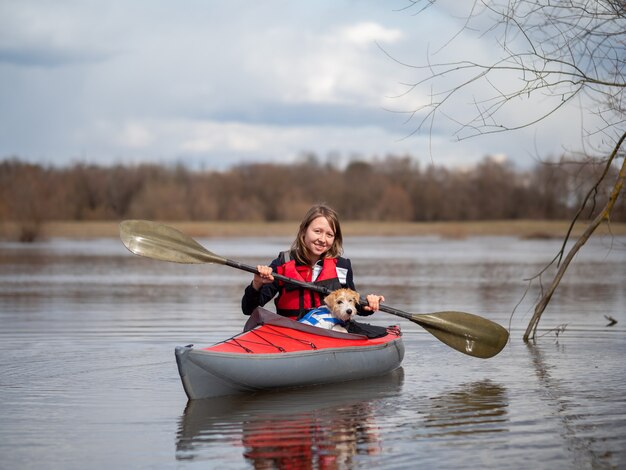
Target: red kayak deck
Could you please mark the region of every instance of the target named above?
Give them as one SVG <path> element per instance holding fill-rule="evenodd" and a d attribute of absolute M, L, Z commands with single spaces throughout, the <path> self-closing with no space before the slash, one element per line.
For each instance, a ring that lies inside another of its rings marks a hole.
<path fill-rule="evenodd" d="M 267 354 L 281 352 L 290 352 L 321 349 L 352 347 L 364 347 L 384 344 L 400 336 L 400 331 L 394 328 L 390 328 L 387 335 L 379 338 L 369 339 L 360 335 L 350 335 L 356 337 L 342 339 L 301 331 L 291 328 L 268 325 L 263 325 L 250 331 L 236 336 L 203 350 L 218 352 L 239 353 Z"/>
<path fill-rule="evenodd" d="M 246 324 L 246 331 L 240 334 L 202 350 L 218 352 L 249 354 L 272 354 L 286 352 L 306 351 L 322 349 L 378 346 L 397 339 L 401 334 L 399 327 L 393 326 L 387 328 L 387 335 L 377 338 L 370 339 L 365 336 L 328 330 L 300 323 L 287 318 L 274 315 L 268 316 L 261 310 L 257 310 Z"/>

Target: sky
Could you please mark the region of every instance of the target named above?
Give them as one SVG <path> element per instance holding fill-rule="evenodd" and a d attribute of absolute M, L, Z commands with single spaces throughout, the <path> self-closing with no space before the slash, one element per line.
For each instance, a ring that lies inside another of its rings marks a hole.
<path fill-rule="evenodd" d="M 392 155 L 409 155 L 423 165 L 470 166 L 489 155 L 524 166 L 533 164 L 537 156 L 559 155 L 565 146 L 580 139 L 580 111 L 566 108 L 539 126 L 515 132 L 457 141 L 453 122 L 443 119 L 416 133 L 420 116 L 408 114 L 430 99 L 426 89 L 408 90 L 406 84 L 419 80 L 416 69 L 408 65 L 427 63 L 429 52 L 438 51 L 435 59 L 474 57 L 489 59 L 498 53 L 491 39 L 467 32 L 457 36 L 463 21 L 458 1 L 442 1 L 422 14 L 406 0 L 325 0 L 307 1 L 267 0 L 257 2 L 204 0 L 18 0 L 0 0 L 0 159 L 16 157 L 41 164 L 61 166 L 82 162 L 106 165 L 143 163 L 178 164 L 207 169 L 224 169 L 247 162 L 293 162 L 312 152 L 323 161 L 332 159 L 344 164 L 355 158 L 367 160 Z M 460 109 L 471 102 L 471 97 L 454 104 Z M 530 111 L 521 104 L 514 112 L 523 115 Z"/>

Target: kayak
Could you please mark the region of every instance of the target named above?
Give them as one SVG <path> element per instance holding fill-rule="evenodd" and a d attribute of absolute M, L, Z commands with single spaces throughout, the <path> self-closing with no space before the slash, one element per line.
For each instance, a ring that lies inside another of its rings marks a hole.
<path fill-rule="evenodd" d="M 208 398 L 289 387 L 298 387 L 348 381 L 384 375 L 399 367 L 404 356 L 404 348 L 401 331 L 397 326 L 388 327 L 383 337 L 371 338 L 357 334 L 338 332 L 303 324 L 278 315 L 259 307 L 253 312 L 242 333 L 209 347 L 195 348 L 191 345 L 175 347 L 175 354 L 179 372 L 185 392 L 190 400 Z"/>

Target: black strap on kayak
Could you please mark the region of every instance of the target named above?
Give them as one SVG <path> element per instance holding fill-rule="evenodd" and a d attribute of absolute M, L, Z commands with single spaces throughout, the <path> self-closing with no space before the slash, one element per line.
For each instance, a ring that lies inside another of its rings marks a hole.
<path fill-rule="evenodd" d="M 233 337 L 228 340 L 224 341 L 224 343 L 229 343 L 227 342 L 231 341 L 248 353 L 252 353 L 255 351 L 253 351 L 242 344 L 234 337 Z"/>
<path fill-rule="evenodd" d="M 279 346 L 273 343 L 261 335 L 255 330 L 252 330 L 251 333 L 252 333 L 256 336 L 261 339 L 267 344 L 278 349 L 281 352 L 285 352 L 285 349 L 281 346 Z M 262 343 L 256 343 L 259 344 L 264 344 Z"/>
<path fill-rule="evenodd" d="M 269 330 L 268 333 L 295 341 L 310 346 L 313 350 L 317 349 L 317 346 L 312 342 L 307 340 L 296 338 L 276 330 L 269 325 L 266 325 L 266 329 Z"/>
<path fill-rule="evenodd" d="M 264 342 L 257 341 L 253 341 L 249 339 L 237 339 L 237 337 L 232 337 L 227 340 L 223 341 L 223 343 L 227 343 L 231 342 L 240 347 L 247 353 L 254 353 L 254 351 L 245 346 L 243 343 L 262 345 L 268 345 L 276 348 L 280 352 L 287 352 L 283 347 L 273 343 L 255 330 L 250 330 L 250 333 L 254 334 L 258 338 L 260 338 Z M 277 330 L 271 326 L 266 324 L 264 334 L 268 334 L 292 340 L 308 346 L 315 351 L 317 347 L 313 342 L 291 336 Z"/>
<path fill-rule="evenodd" d="M 248 339 L 242 340 L 238 340 L 235 336 L 223 342 L 227 343 L 231 342 L 240 347 L 247 353 L 252 353 L 256 352 L 241 343 L 246 343 L 260 345 L 268 345 L 275 348 L 280 352 L 285 352 L 285 349 L 269 341 L 265 338 L 255 332 L 252 332 L 257 336 L 265 342 L 253 341 Z"/>
<path fill-rule="evenodd" d="M 262 342 L 258 341 L 254 341 L 247 339 L 240 340 L 236 337 L 232 337 L 229 339 L 224 341 L 223 343 L 227 343 L 231 342 L 240 347 L 247 353 L 254 353 L 254 351 L 245 346 L 243 343 L 246 343 L 260 345 L 268 345 L 275 348 L 280 352 L 287 352 L 283 347 L 273 343 L 266 338 L 261 335 L 257 332 L 253 330 L 254 331 L 249 332 L 253 334 L 258 338 L 264 341 Z"/>

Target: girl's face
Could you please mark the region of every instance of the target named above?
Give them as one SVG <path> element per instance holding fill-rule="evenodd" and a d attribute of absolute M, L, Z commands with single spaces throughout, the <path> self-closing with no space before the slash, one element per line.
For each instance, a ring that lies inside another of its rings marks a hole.
<path fill-rule="evenodd" d="M 335 234 L 326 218 L 322 216 L 319 216 L 310 223 L 305 233 L 304 239 L 304 243 L 314 259 L 310 259 L 311 263 L 317 262 L 333 245 L 335 238 Z"/>

